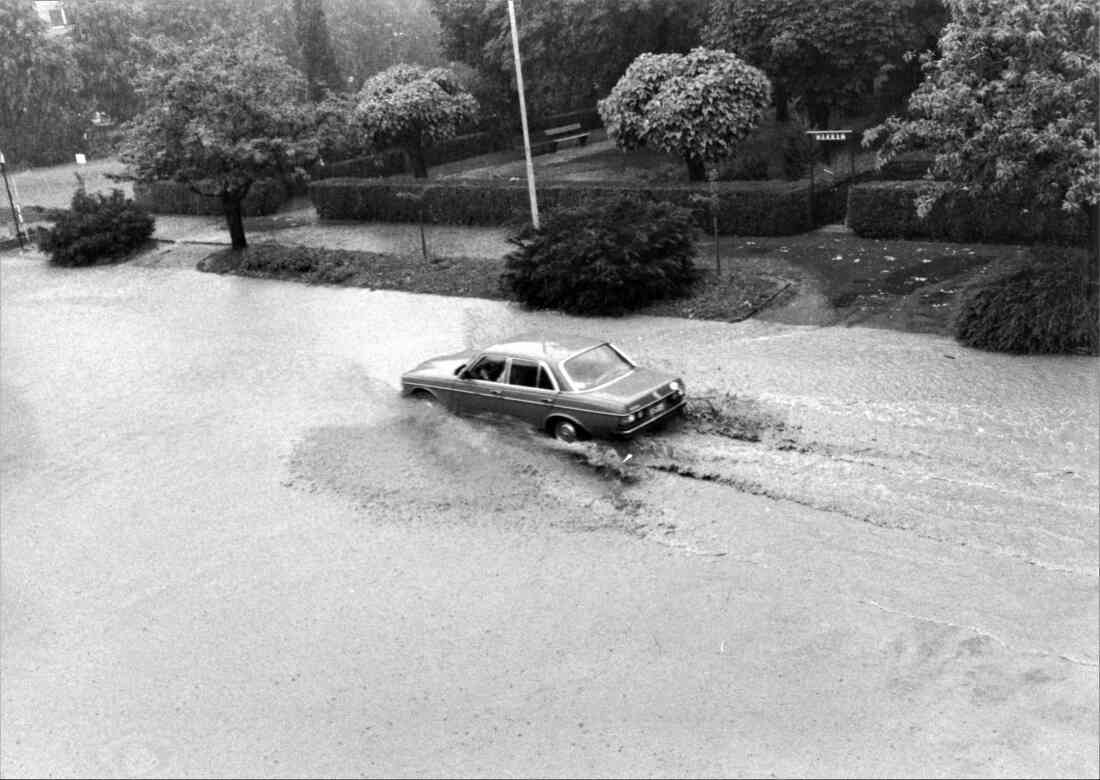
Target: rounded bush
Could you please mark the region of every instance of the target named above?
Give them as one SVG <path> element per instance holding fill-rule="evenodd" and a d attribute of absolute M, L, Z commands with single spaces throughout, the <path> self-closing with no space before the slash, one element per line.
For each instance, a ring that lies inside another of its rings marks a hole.
<path fill-rule="evenodd" d="M 539 230 L 528 228 L 510 241 L 519 248 L 507 255 L 501 281 L 503 289 L 531 308 L 551 308 L 582 315 L 621 315 L 655 301 L 688 294 L 697 275 L 693 264 L 694 244 L 691 210 L 665 202 L 657 202 L 630 195 L 614 199 L 548 211 Z"/>
<path fill-rule="evenodd" d="M 61 266 L 87 266 L 122 257 L 144 245 L 153 234 L 154 218 L 131 200 L 126 198 L 121 190 L 115 188 L 108 197 L 97 193 L 90 195 L 79 189 L 73 196 L 70 210 L 61 213 L 52 228 L 41 233 L 38 242 L 39 248 L 50 255 L 50 263 Z"/>
<path fill-rule="evenodd" d="M 1091 269 L 1087 253 L 1073 249 L 1046 247 L 1034 251 L 1028 262 L 1011 270 L 977 280 L 963 293 L 954 324 L 956 338 L 965 345 L 997 352 L 1040 354 L 1100 354 L 1100 310 L 1094 263 Z"/>

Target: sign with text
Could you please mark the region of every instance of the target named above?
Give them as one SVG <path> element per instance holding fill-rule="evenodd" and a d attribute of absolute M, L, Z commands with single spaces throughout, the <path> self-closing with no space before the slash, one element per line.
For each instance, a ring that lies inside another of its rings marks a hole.
<path fill-rule="evenodd" d="M 847 140 L 852 131 L 850 130 L 833 130 L 819 131 L 812 130 L 805 133 L 819 141 L 843 141 Z"/>

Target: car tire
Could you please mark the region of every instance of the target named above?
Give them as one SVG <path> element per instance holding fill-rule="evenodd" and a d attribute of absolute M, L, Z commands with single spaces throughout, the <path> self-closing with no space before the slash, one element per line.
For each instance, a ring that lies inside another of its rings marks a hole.
<path fill-rule="evenodd" d="M 554 422 L 552 429 L 552 433 L 554 438 L 565 443 L 573 443 L 583 438 L 585 434 L 584 430 L 578 425 L 568 420 L 559 419 Z"/>
<path fill-rule="evenodd" d="M 438 400 L 433 393 L 423 389 L 419 389 L 412 392 L 411 396 L 413 400 L 429 406 L 434 406 L 438 405 Z"/>

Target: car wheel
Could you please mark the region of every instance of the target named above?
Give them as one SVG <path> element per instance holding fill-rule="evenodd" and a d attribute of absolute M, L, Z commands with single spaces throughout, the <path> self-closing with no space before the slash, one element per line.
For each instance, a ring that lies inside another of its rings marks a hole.
<path fill-rule="evenodd" d="M 583 429 L 572 422 L 567 420 L 557 420 L 553 427 L 553 435 L 558 440 L 567 443 L 573 443 L 583 437 L 584 433 Z"/>
<path fill-rule="evenodd" d="M 411 395 L 412 399 L 430 406 L 435 406 L 438 402 L 436 397 L 431 392 L 421 389 L 417 389 Z"/>

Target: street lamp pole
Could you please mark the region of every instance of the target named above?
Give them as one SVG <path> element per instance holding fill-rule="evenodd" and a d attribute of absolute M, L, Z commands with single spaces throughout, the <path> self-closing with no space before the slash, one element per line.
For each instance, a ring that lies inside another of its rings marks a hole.
<path fill-rule="evenodd" d="M 527 180 L 532 222 L 534 229 L 539 229 L 539 218 L 530 141 L 525 101 L 525 95 L 520 56 L 515 10 L 513 0 L 508 0 L 508 8 L 514 57 L 521 121 L 525 152 Z"/>

